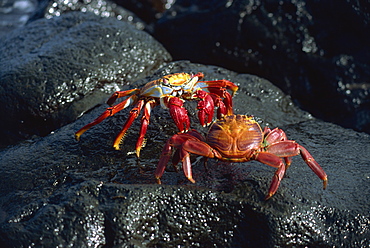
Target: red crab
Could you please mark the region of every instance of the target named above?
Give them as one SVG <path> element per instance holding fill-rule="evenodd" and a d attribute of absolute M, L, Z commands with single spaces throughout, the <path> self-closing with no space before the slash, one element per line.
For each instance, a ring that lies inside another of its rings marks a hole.
<path fill-rule="evenodd" d="M 130 113 L 126 122 L 113 143 L 113 147 L 118 150 L 120 149 L 120 144 L 126 132 L 140 113 L 144 106 L 144 112 L 141 121 L 141 128 L 136 145 L 136 153 L 139 158 L 140 152 L 149 123 L 151 109 L 160 104 L 164 109 L 168 108 L 173 119 L 178 128 L 182 132 L 187 132 L 190 126 L 190 121 L 186 110 L 183 106 L 184 100 L 198 100 L 198 118 L 203 126 L 210 124 L 212 122 L 214 107 L 218 107 L 218 118 L 223 115 L 232 113 L 232 96 L 238 90 L 238 86 L 227 80 L 205 81 L 200 81 L 205 76 L 200 72 L 194 75 L 186 73 L 177 73 L 164 76 L 162 78 L 149 82 L 142 87 L 124 91 L 117 91 L 108 99 L 107 104 L 113 107 L 108 108 L 97 118 L 92 122 L 86 125 L 75 133 L 75 137 L 78 141 L 82 134 L 93 126 L 101 122 L 108 117 L 113 115 L 130 105 L 134 105 Z M 128 96 L 124 101 L 112 106 L 117 99 Z M 227 90 L 233 91 L 231 96 Z"/>
<path fill-rule="evenodd" d="M 270 185 L 266 200 L 273 196 L 276 192 L 285 173 L 291 162 L 291 157 L 300 154 L 305 162 L 322 181 L 324 190 L 327 185 L 327 175 L 321 167 L 304 147 L 292 140 L 288 140 L 284 131 L 280 129 L 276 128 L 272 130 L 266 127 L 263 132 L 259 125 L 251 116 L 239 115 L 230 115 L 222 117 L 211 125 L 210 129 L 206 138 L 199 134 L 196 130 L 192 130 L 186 133 L 180 133 L 176 134 L 169 139 L 163 149 L 155 174 L 158 183 L 161 183 L 160 179 L 163 174 L 169 160 L 172 155 L 173 147 L 176 151 L 173 156 L 173 164 L 177 164 L 181 160 L 184 174 L 191 182 L 195 182 L 192 177 L 192 172 L 190 158 L 190 153 L 192 153 L 209 158 L 216 158 L 222 161 L 235 162 L 243 162 L 255 160 L 270 166 L 277 168 Z"/>

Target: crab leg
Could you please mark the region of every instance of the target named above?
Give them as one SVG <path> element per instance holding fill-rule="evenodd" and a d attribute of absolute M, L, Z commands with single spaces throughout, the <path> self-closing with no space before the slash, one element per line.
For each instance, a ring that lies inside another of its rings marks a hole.
<path fill-rule="evenodd" d="M 120 144 L 123 138 L 127 131 L 139 114 L 144 104 L 144 100 L 139 100 L 135 106 L 130 112 L 129 116 L 124 125 L 122 129 L 117 136 L 114 141 L 113 146 L 116 150 L 120 150 Z"/>
<path fill-rule="evenodd" d="M 180 154 L 180 158 L 182 162 L 182 165 L 184 173 L 188 180 L 194 183 L 195 183 L 195 181 L 192 177 L 192 173 L 190 157 L 189 153 L 191 153 L 206 157 L 207 158 L 217 158 L 222 159 L 222 156 L 214 149 L 206 143 L 204 141 L 197 139 L 189 139 L 184 142 L 181 148 Z"/>
<path fill-rule="evenodd" d="M 183 149 L 181 149 L 180 152 L 180 158 L 182 162 L 182 167 L 184 174 L 189 181 L 193 183 L 195 183 L 195 181 L 192 176 L 192 171 L 190 158 L 190 154 L 186 151 Z"/>
<path fill-rule="evenodd" d="M 267 143 L 270 144 L 281 141 L 286 140 L 287 140 L 287 137 L 284 131 L 280 129 L 276 128 L 272 130 L 266 127 L 264 130 L 265 138 L 264 138 Z"/>
<path fill-rule="evenodd" d="M 140 151 L 143 145 L 144 137 L 147 131 L 147 128 L 149 124 L 150 120 L 150 116 L 152 108 L 154 108 L 158 103 L 154 100 L 149 100 L 145 105 L 144 109 L 144 113 L 141 120 L 141 127 L 138 140 L 137 139 L 136 148 L 136 154 L 138 158 L 140 155 Z"/>
<path fill-rule="evenodd" d="M 217 157 L 215 154 L 216 150 L 214 150 L 211 146 L 204 142 L 197 140 L 188 140 L 182 145 L 182 149 L 186 150 L 188 152 L 202 156 L 209 158 L 212 158 Z M 221 158 L 221 156 L 218 156 L 219 157 Z"/>
<path fill-rule="evenodd" d="M 134 94 L 138 94 L 140 91 L 141 90 L 136 88 L 134 89 L 123 91 L 117 91 L 114 93 L 112 95 L 107 101 L 107 104 L 111 106 L 112 106 L 117 99 L 123 97 L 127 96 L 134 93 Z"/>
<path fill-rule="evenodd" d="M 200 155 L 213 158 L 214 154 L 209 150 L 213 150 L 209 145 L 205 143 L 198 140 L 187 140 L 184 144 L 181 151 L 182 169 L 183 167 L 184 174 L 187 178 L 187 179 L 193 183 L 195 183 L 195 181 L 192 177 L 192 173 L 190 157 L 189 152 L 194 153 L 195 153 L 195 151 Z M 209 151 L 208 153 L 205 151 Z"/>
<path fill-rule="evenodd" d="M 266 125 L 263 131 L 263 134 L 265 138 L 271 131 L 272 130 L 268 127 Z"/>
<path fill-rule="evenodd" d="M 327 185 L 327 176 L 323 169 L 322 168 L 315 160 L 313 157 L 303 146 L 299 145 L 299 147 L 300 153 L 303 159 L 306 163 L 314 172 L 322 181 L 323 179 L 323 189 L 325 189 Z"/>
<path fill-rule="evenodd" d="M 205 138 L 197 131 L 193 129 L 191 130 L 185 134 L 182 135 L 183 138 L 186 134 L 186 140 L 192 139 L 193 140 L 205 141 Z M 182 159 L 180 152 L 181 149 L 179 148 L 178 147 L 173 155 L 172 163 L 173 165 L 177 165 Z M 184 140 L 181 144 L 185 142 Z M 191 137 L 192 136 L 194 137 Z M 175 168 L 176 170 L 176 167 Z"/>
<path fill-rule="evenodd" d="M 174 165 L 177 165 L 181 160 L 180 149 L 176 149 L 174 153 L 173 152 L 172 161 L 172 166 L 173 164 L 175 169 L 177 172 L 177 167 Z"/>
<path fill-rule="evenodd" d="M 267 200 L 273 196 L 276 192 L 285 173 L 286 169 L 285 165 L 280 157 L 268 152 L 261 152 L 256 155 L 255 161 L 256 160 L 267 165 L 278 168 L 275 172 L 270 185 L 268 193 L 265 198 L 265 200 Z"/>
<path fill-rule="evenodd" d="M 267 148 L 267 151 L 276 155 L 280 157 L 291 157 L 300 154 L 303 159 L 306 163 L 317 176 L 322 180 L 323 180 L 323 188 L 325 189 L 327 185 L 327 176 L 325 172 L 322 168 L 315 160 L 311 154 L 302 146 L 298 144 L 294 141 L 288 140 L 279 142 L 273 144 Z"/>
<path fill-rule="evenodd" d="M 232 91 L 232 95 L 233 97 L 236 91 L 237 91 L 239 87 L 230 81 L 223 79 L 224 80 L 206 81 L 199 81 L 199 83 L 203 83 L 207 85 L 205 88 L 209 89 L 209 91 L 213 93 L 217 92 L 217 90 L 226 91 L 225 89 L 229 89 Z M 214 91 L 216 92 L 213 92 Z"/>
<path fill-rule="evenodd" d="M 264 133 L 264 140 L 267 145 L 269 145 L 277 142 L 284 141 L 288 140 L 288 139 L 284 131 L 278 128 L 276 128 L 272 130 L 270 128 L 266 127 L 265 126 Z M 287 169 L 288 169 L 292 161 L 292 158 L 290 157 L 284 157 L 284 160 L 287 166 L 286 170 Z"/>
<path fill-rule="evenodd" d="M 86 131 L 92 127 L 98 124 L 108 117 L 115 115 L 116 113 L 129 106 L 137 102 L 137 98 L 138 99 L 136 95 L 133 95 L 127 98 L 127 99 L 116 105 L 108 108 L 98 117 L 92 122 L 86 125 L 76 132 L 75 135 L 76 140 L 79 141 L 81 135 Z"/>
<path fill-rule="evenodd" d="M 158 184 L 161 184 L 161 180 L 160 179 L 164 173 L 164 171 L 167 165 L 172 153 L 172 146 L 171 144 L 174 137 L 174 135 L 172 138 L 168 140 L 162 150 L 161 156 L 157 166 L 154 174 Z"/>
<path fill-rule="evenodd" d="M 204 139 L 196 130 L 192 130 L 187 133 L 178 133 L 173 136 L 168 140 L 163 148 L 162 153 L 155 172 L 155 176 L 158 184 L 161 184 L 160 178 L 162 176 L 172 154 L 172 147 L 177 149 L 174 155 L 173 160 L 174 166 L 180 161 L 182 161 L 183 170 L 185 175 L 191 182 L 195 182 L 192 177 L 191 164 L 189 153 L 183 149 L 183 145 L 189 141 L 196 141 L 201 142 L 199 141 Z"/>

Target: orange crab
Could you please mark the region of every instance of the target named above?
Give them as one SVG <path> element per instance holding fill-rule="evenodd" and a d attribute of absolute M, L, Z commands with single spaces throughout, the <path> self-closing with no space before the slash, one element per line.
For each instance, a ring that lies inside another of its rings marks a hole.
<path fill-rule="evenodd" d="M 173 120 L 181 132 L 187 132 L 190 126 L 190 121 L 186 110 L 183 106 L 184 100 L 198 100 L 198 118 L 203 126 L 210 124 L 213 118 L 214 108 L 218 107 L 218 118 L 223 115 L 232 113 L 232 96 L 238 90 L 238 86 L 227 80 L 205 81 L 201 81 L 204 77 L 203 73 L 198 72 L 197 74 L 193 75 L 186 73 L 177 73 L 164 76 L 162 78 L 149 82 L 142 87 L 124 91 L 117 91 L 108 99 L 107 104 L 113 107 L 108 108 L 97 118 L 92 122 L 83 127 L 75 133 L 75 137 L 78 141 L 81 135 L 93 126 L 101 122 L 108 117 L 113 115 L 129 106 L 134 105 L 134 108 L 131 110 L 127 120 L 122 129 L 114 140 L 113 147 L 118 150 L 125 134 L 144 107 L 144 112 L 141 121 L 141 128 L 136 145 L 136 154 L 139 157 L 149 122 L 151 109 L 160 104 L 164 108 L 169 110 Z M 128 96 L 124 101 L 112 106 L 117 99 Z M 232 91 L 232 95 L 227 91 L 228 90 Z"/>
<path fill-rule="evenodd" d="M 216 158 L 222 161 L 235 162 L 246 162 L 251 160 L 255 160 L 270 166 L 277 168 L 270 185 L 266 200 L 273 196 L 276 192 L 284 175 L 286 170 L 291 165 L 291 157 L 300 154 L 304 161 L 323 182 L 323 188 L 325 189 L 327 185 L 327 175 L 321 167 L 304 147 L 292 140 L 288 140 L 284 131 L 280 129 L 276 128 L 272 130 L 267 127 L 262 131 L 261 127 L 251 116 L 239 115 L 230 115 L 222 117 L 211 125 L 208 134 L 205 139 L 197 130 L 192 130 L 187 133 L 182 133 L 176 134 L 169 139 L 163 149 L 155 174 L 158 183 L 161 183 L 160 179 L 163 174 L 168 162 L 172 155 L 173 147 L 176 151 L 172 161 L 175 166 L 181 160 L 184 174 L 191 182 L 195 182 L 192 176 L 192 172 L 190 158 L 190 153 L 195 154 L 209 158 Z"/>

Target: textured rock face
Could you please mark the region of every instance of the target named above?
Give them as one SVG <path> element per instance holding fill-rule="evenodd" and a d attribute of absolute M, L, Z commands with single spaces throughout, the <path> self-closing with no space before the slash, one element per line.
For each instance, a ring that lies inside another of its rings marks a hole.
<path fill-rule="evenodd" d="M 279 1 L 252 1 L 248 0 L 232 1 L 207 1 L 178 0 L 156 24 L 154 36 L 162 43 L 173 56 L 175 60 L 186 59 L 196 62 L 221 66 L 236 71 L 253 74 L 266 78 L 289 94 L 305 109 L 319 118 L 361 131 L 370 132 L 370 114 L 369 89 L 370 70 L 369 27 L 370 19 L 368 3 L 357 1 L 293 1 L 289 0 Z"/>
<path fill-rule="evenodd" d="M 130 11 L 122 7 L 111 1 L 99 0 L 86 0 L 82 1 L 64 0 L 66 1 L 61 0 L 49 1 L 39 0 L 41 1 L 36 12 L 35 12 L 30 21 L 36 20 L 40 18 L 44 18 L 49 19 L 56 16 L 59 16 L 65 13 L 73 11 L 80 12 L 88 12 L 103 17 L 112 17 L 118 20 L 126 22 L 131 24 L 137 28 L 141 30 L 145 29 L 146 25 L 143 21 Z"/>
<path fill-rule="evenodd" d="M 115 151 L 111 146 L 114 138 L 127 117 L 130 109 L 126 109 L 91 129 L 81 136 L 80 143 L 74 140 L 74 132 L 98 116 L 108 106 L 99 106 L 72 123 L 65 126 L 45 137 L 34 139 L 0 151 L 0 247 L 102 246 L 113 247 L 171 247 L 178 246 L 210 247 L 284 247 L 289 246 L 330 247 L 334 246 L 365 247 L 369 245 L 369 200 L 366 196 L 370 194 L 368 161 L 370 160 L 369 135 L 357 132 L 317 120 L 294 106 L 288 97 L 266 80 L 247 74 L 240 74 L 218 67 L 182 62 L 170 63 L 149 77 L 135 82 L 124 88 L 140 85 L 164 75 L 176 72 L 205 72 L 206 80 L 227 79 L 239 85 L 240 89 L 234 99 L 235 114 L 253 114 L 261 125 L 277 126 L 285 130 L 289 137 L 307 148 L 328 174 L 329 182 L 327 190 L 322 190 L 322 183 L 299 157 L 295 157 L 275 196 L 267 201 L 263 200 L 275 169 L 257 162 L 228 164 L 209 159 L 206 171 L 201 159 L 192 158 L 195 185 L 187 181 L 181 171 L 177 172 L 170 166 L 162 178 L 163 185 L 156 185 L 153 174 L 164 142 L 177 131 L 167 111 L 158 107 L 153 110 L 147 137 L 147 143 L 138 161 L 132 153 L 139 129 L 139 121 L 135 122 L 127 135 L 122 151 Z M 205 134 L 206 130 L 199 127 L 195 113 L 196 103 L 186 104 L 192 119 L 192 126 Z"/>
<path fill-rule="evenodd" d="M 130 24 L 111 18 L 102 18 L 90 13 L 72 12 L 49 20 L 43 19 L 35 21 L 4 36 L 0 42 L 0 65 L 1 69 L 0 74 L 0 132 L 1 137 L 0 146 L 5 146 L 36 135 L 43 135 L 74 120 L 84 111 L 99 103 L 110 94 L 124 85 L 130 80 L 134 80 L 145 76 L 172 59 L 165 49 L 148 34 L 135 28 Z"/>

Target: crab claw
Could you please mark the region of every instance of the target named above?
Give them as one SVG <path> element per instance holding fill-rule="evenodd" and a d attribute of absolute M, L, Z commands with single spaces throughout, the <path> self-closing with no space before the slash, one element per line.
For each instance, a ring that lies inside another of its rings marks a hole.
<path fill-rule="evenodd" d="M 204 126 L 208 125 L 212 122 L 214 109 L 214 102 L 211 96 L 206 92 L 202 90 L 199 90 L 193 95 L 201 100 L 198 103 L 197 109 L 199 110 L 198 115 L 199 120 L 202 126 Z"/>
<path fill-rule="evenodd" d="M 237 90 L 238 90 L 238 86 L 226 80 L 221 80 L 217 81 L 210 81 L 206 83 L 210 86 L 203 88 L 206 89 L 211 94 L 212 94 L 217 98 L 223 98 L 222 103 L 218 104 L 221 108 L 218 109 L 218 116 L 227 115 L 232 115 L 233 113 L 233 107 L 232 98 Z M 232 91 L 232 95 L 226 90 L 229 89 Z M 219 84 L 218 88 L 217 84 Z"/>
<path fill-rule="evenodd" d="M 173 119 L 180 132 L 187 132 L 190 126 L 190 120 L 188 116 L 187 110 L 183 107 L 183 100 L 177 97 L 170 97 L 168 100 L 167 106 L 169 109 L 171 116 Z"/>
<path fill-rule="evenodd" d="M 226 115 L 230 115 L 226 108 L 226 106 L 225 104 L 219 96 L 213 95 L 214 102 L 215 106 L 217 109 L 217 119 L 219 119 L 223 116 Z"/>

